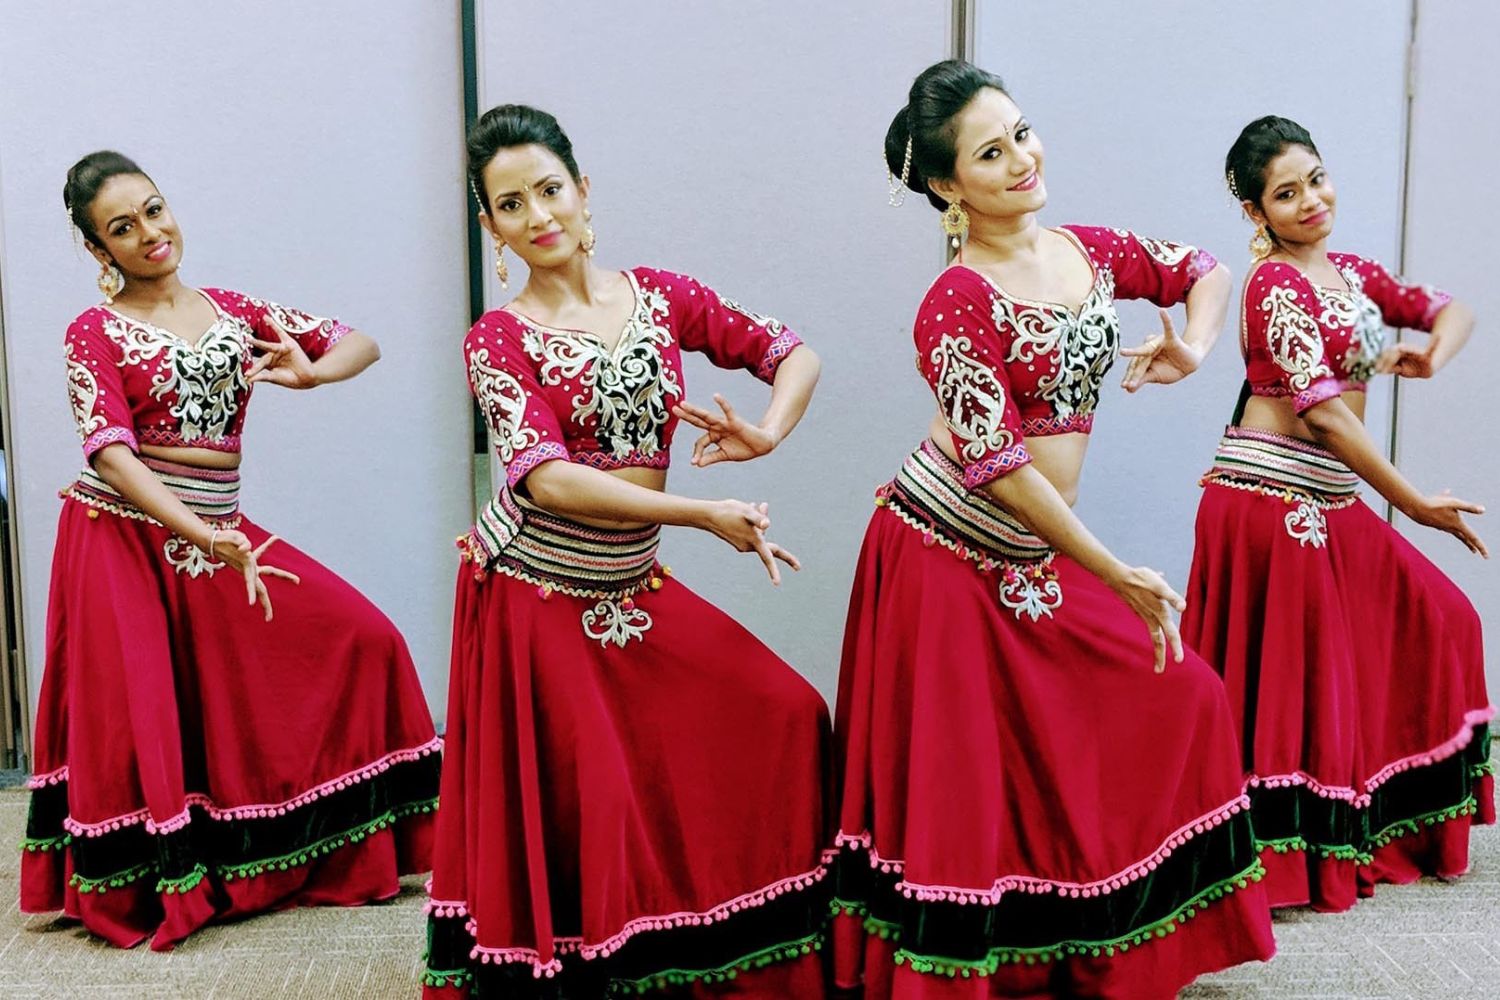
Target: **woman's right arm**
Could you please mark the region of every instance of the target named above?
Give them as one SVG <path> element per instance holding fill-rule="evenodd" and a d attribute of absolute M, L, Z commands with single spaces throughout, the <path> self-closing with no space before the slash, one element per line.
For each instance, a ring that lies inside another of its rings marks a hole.
<path fill-rule="evenodd" d="M 1340 398 L 1334 397 L 1305 410 L 1300 416 L 1320 445 L 1332 453 L 1397 509 L 1413 521 L 1454 535 L 1473 552 L 1487 558 L 1487 550 L 1477 533 L 1461 518 L 1463 513 L 1484 514 L 1483 506 L 1445 494 L 1427 496 L 1420 493 L 1376 447 L 1365 426 Z"/>
<path fill-rule="evenodd" d="M 1173 662 L 1181 662 L 1184 655 L 1180 635 L 1171 612 L 1185 609 L 1185 602 L 1154 569 L 1129 566 L 1112 554 L 1086 527 L 1045 476 L 1028 464 L 988 483 L 983 490 L 1018 519 L 1037 537 L 1081 565 L 1117 593 L 1147 626 L 1153 641 L 1155 671 L 1164 670 L 1166 649 L 1170 646 Z"/>
<path fill-rule="evenodd" d="M 212 528 L 187 507 L 151 470 L 144 465 L 130 447 L 121 443 L 113 443 L 92 455 L 92 463 L 99 476 L 131 504 L 172 531 L 204 551 L 208 551 Z"/>
<path fill-rule="evenodd" d="M 483 413 L 510 489 L 524 489 L 539 507 L 562 516 L 689 526 L 710 531 L 742 552 L 753 551 L 759 555 L 773 583 L 780 584 L 778 560 L 799 569 L 797 558 L 763 536 L 770 523 L 766 507 L 733 500 L 703 501 L 658 492 L 570 461 L 565 434 L 517 333 L 503 316 L 490 312 L 472 327 L 464 346 L 470 387 Z"/>
<path fill-rule="evenodd" d="M 274 537 L 254 550 L 241 531 L 215 530 L 200 519 L 139 460 L 133 418 L 120 369 L 121 351 L 105 332 L 106 317 L 91 309 L 73 322 L 65 337 L 68 395 L 86 457 L 103 480 L 131 504 L 209 555 L 226 563 L 245 576 L 248 602 L 261 601 L 269 621 L 273 614 L 261 573 L 298 582 L 294 575 L 272 567 L 258 566 L 257 559 Z"/>
<path fill-rule="evenodd" d="M 919 369 L 932 388 L 970 491 L 986 493 L 1022 521 L 1038 538 L 1074 560 L 1116 592 L 1145 623 L 1153 639 L 1155 670 L 1163 671 L 1169 645 L 1176 663 L 1182 659 L 1181 641 L 1171 610 L 1184 608 L 1184 602 L 1154 570 L 1128 566 L 1113 556 L 1084 526 L 1048 479 L 1031 465 L 1004 361 L 1007 352 L 1000 332 L 993 323 L 989 289 L 980 276 L 964 269 L 950 269 L 934 283 L 919 311 L 914 331 Z"/>
<path fill-rule="evenodd" d="M 768 507 L 730 499 L 714 501 L 684 497 L 643 487 L 596 469 L 561 460 L 551 460 L 532 469 L 525 478 L 526 489 L 532 501 L 549 512 L 566 517 L 604 519 L 692 527 L 711 532 L 741 552 L 755 551 L 764 563 L 774 585 L 780 583 L 777 559 L 800 569 L 796 557 L 763 535 L 770 526 Z"/>
<path fill-rule="evenodd" d="M 1279 262 L 1267 262 L 1254 269 L 1247 282 L 1244 320 L 1247 375 L 1252 384 L 1288 401 L 1315 439 L 1394 506 L 1416 522 L 1453 534 L 1475 553 L 1488 555 L 1480 538 L 1462 519 L 1461 513 L 1483 513 L 1483 507 L 1447 495 L 1423 496 L 1378 449 L 1363 424 L 1342 400 L 1343 385 L 1328 361 L 1317 296 L 1307 279 L 1292 266 Z"/>

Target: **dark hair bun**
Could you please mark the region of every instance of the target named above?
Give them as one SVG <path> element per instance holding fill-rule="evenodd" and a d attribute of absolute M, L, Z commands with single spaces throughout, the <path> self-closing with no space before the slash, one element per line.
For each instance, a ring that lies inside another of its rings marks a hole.
<path fill-rule="evenodd" d="M 576 183 L 582 177 L 575 160 L 571 142 L 554 116 L 537 108 L 524 105 L 508 104 L 495 107 L 484 113 L 469 130 L 466 142 L 468 174 L 472 189 L 486 212 L 491 211 L 482 172 L 500 150 L 523 145 L 541 145 L 548 149 L 561 160 Z"/>
<path fill-rule="evenodd" d="M 107 181 L 118 175 L 146 175 L 134 161 L 115 151 L 102 150 L 88 154 L 74 164 L 67 173 L 63 194 L 65 206 L 73 223 L 91 244 L 100 245 L 90 212 L 94 200 Z"/>
<path fill-rule="evenodd" d="M 887 165 L 894 176 L 901 177 L 907 160 L 909 143 L 910 168 L 906 173 L 906 184 L 912 190 L 924 194 L 936 209 L 947 209 L 946 203 L 929 189 L 927 180 L 952 178 L 956 156 L 956 118 L 981 90 L 988 88 L 1007 93 L 1000 77 L 963 60 L 945 60 L 929 67 L 916 77 L 910 89 L 907 104 L 894 118 L 886 136 L 885 147 Z"/>

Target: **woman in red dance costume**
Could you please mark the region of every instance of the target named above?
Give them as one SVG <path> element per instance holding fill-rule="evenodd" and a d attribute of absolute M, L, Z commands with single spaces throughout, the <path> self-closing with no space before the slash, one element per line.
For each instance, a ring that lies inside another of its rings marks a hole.
<path fill-rule="evenodd" d="M 704 431 L 693 452 L 694 465 L 755 458 L 770 453 L 800 420 L 820 372 L 817 356 L 779 322 L 747 311 L 691 278 L 650 267 L 608 272 L 594 265 L 587 182 L 555 117 L 533 108 L 506 104 L 481 116 L 467 140 L 470 177 L 504 282 L 507 249 L 526 262 L 530 275 L 520 295 L 475 323 L 463 345 L 469 380 L 505 469 L 505 483 L 460 543 L 465 558 L 458 579 L 445 767 L 429 922 L 428 997 L 583 998 L 666 989 L 674 995 L 816 998 L 823 994 L 818 948 L 828 919 L 824 806 L 827 706 L 809 684 L 724 613 L 691 592 L 654 561 L 661 524 L 709 530 L 740 551 L 757 553 L 774 582 L 795 557 L 767 539 L 766 505 L 684 498 L 663 492 L 671 438 L 679 418 Z M 682 352 L 701 351 L 720 367 L 747 369 L 772 387 L 769 408 L 759 425 L 742 420 L 723 399 L 716 414 L 684 402 Z"/>
<path fill-rule="evenodd" d="M 891 173 L 940 209 L 962 255 L 932 283 L 915 321 L 916 364 L 937 398 L 929 436 L 878 496 L 854 580 L 835 723 L 842 774 L 835 961 L 838 986 L 876 999 L 1052 996 L 1167 997 L 1202 973 L 1271 954 L 1273 946 L 1223 685 L 1202 660 L 1182 652 L 1171 611 L 1182 601 L 1156 572 L 1120 562 L 1071 513 L 1101 384 L 1119 352 L 1132 356 L 1125 387 L 1176 381 L 1195 370 L 1223 323 L 1230 278 L 1207 252 L 1114 229 L 1039 226 L 1046 195 L 1042 144 L 997 76 L 952 60 L 921 73 L 885 139 Z M 1164 332 L 1139 348 L 1120 352 L 1115 298 L 1147 298 L 1162 306 L 1187 303 L 1187 328 L 1179 339 L 1163 311 Z"/>
<path fill-rule="evenodd" d="M 37 718 L 32 802 L 22 860 L 20 902 L 24 912 L 63 911 L 114 945 L 168 949 L 207 922 L 293 905 L 352 905 L 396 895 L 399 875 L 428 869 L 440 747 L 403 639 L 386 617 L 347 583 L 241 515 L 238 504 L 241 427 L 256 382 L 302 389 L 355 377 L 379 357 L 373 340 L 341 324 L 230 291 L 188 288 L 178 277 L 183 235 L 162 194 L 136 164 L 117 153 L 99 151 L 70 169 L 64 194 L 70 217 L 98 262 L 104 302 L 79 314 L 65 336 L 68 390 L 88 465 L 64 492 L 49 600 L 46 663 Z"/>
<path fill-rule="evenodd" d="M 1470 826 L 1495 820 L 1487 749 L 1489 720 L 1479 618 L 1459 589 L 1356 495 L 1360 479 L 1414 521 L 1449 533 L 1483 556 L 1483 544 L 1461 515 L 1483 509 L 1448 495 L 1422 496 L 1383 455 L 1363 427 L 1366 382 L 1378 372 L 1429 378 L 1463 346 L 1474 322 L 1469 310 L 1433 288 L 1400 283 L 1373 259 L 1327 250 L 1335 215 L 1335 189 L 1307 131 L 1285 118 L 1265 117 L 1246 126 L 1226 157 L 1226 180 L 1257 228 L 1251 250 L 1258 260 L 1245 282 L 1241 330 L 1248 375 L 1237 414 L 1221 442 L 1201 500 L 1183 636 L 1222 673 L 1241 728 L 1242 749 L 1271 904 L 1345 910 L 1380 881 L 1408 882 L 1425 873 L 1451 878 L 1467 870 Z M 1429 332 L 1427 343 L 1386 345 L 1386 324 Z"/>

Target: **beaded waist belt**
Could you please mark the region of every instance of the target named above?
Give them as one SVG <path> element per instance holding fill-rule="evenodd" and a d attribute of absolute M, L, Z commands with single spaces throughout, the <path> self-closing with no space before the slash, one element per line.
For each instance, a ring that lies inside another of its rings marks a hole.
<path fill-rule="evenodd" d="M 1348 507 L 1358 500 L 1359 477 L 1329 451 L 1309 442 L 1260 430 L 1230 426 L 1221 439 L 1212 466 L 1201 483 L 1249 491 L 1284 500 L 1291 507 L 1284 520 L 1287 533 L 1303 545 L 1318 548 L 1326 544 L 1327 526 L 1324 511 Z"/>
<path fill-rule="evenodd" d="M 174 495 L 198 516 L 215 521 L 232 519 L 239 511 L 240 471 L 197 468 L 141 456 L 141 460 Z M 91 468 L 85 468 L 73 484 L 61 491 L 60 495 L 119 516 L 155 521 L 121 495 Z"/>
<path fill-rule="evenodd" d="M 995 575 L 1001 604 L 1014 611 L 1018 619 L 1024 614 L 1034 620 L 1052 613 L 1062 602 L 1061 587 L 1051 566 L 1053 550 L 999 505 L 964 486 L 962 469 L 943 454 L 929 439 L 908 456 L 894 480 L 878 489 L 876 503 L 890 510 L 913 529 L 922 533 L 925 545 L 942 545 L 964 560 L 974 563 L 982 572 Z"/>
<path fill-rule="evenodd" d="M 670 571 L 657 565 L 660 526 L 622 530 L 588 526 L 549 513 L 503 489 L 481 512 L 473 529 L 457 540 L 465 560 L 473 563 L 476 580 L 493 571 L 536 585 L 538 599 L 550 600 L 554 592 L 598 601 L 582 615 L 583 630 L 591 638 L 623 647 L 631 639 L 642 639 L 653 623 L 649 614 L 635 603 L 636 595 L 661 588 Z"/>

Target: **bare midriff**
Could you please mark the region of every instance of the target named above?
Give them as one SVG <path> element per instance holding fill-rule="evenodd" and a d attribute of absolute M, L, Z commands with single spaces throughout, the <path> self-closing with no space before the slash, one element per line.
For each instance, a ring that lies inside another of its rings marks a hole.
<path fill-rule="evenodd" d="M 1262 396 L 1250 396 L 1239 424 L 1243 428 L 1261 430 L 1318 444 L 1316 436 L 1306 422 L 1296 415 L 1292 397 Z M 1362 424 L 1365 417 L 1366 395 L 1364 391 L 1349 390 L 1341 394 L 1342 400 Z"/>
<path fill-rule="evenodd" d="M 237 452 L 224 452 L 204 448 L 148 445 L 140 445 L 139 450 L 141 455 L 158 460 L 191 467 L 220 470 L 228 470 L 237 469 L 241 463 L 241 454 Z"/>
<path fill-rule="evenodd" d="M 1032 467 L 1046 478 L 1070 507 L 1076 503 L 1080 478 L 1089 442 L 1089 435 L 1081 432 L 1059 434 L 1026 438 L 1025 445 L 1032 458 Z M 965 464 L 954 450 L 951 436 L 940 414 L 935 416 L 929 428 L 930 436 L 944 454 L 961 466 Z"/>

